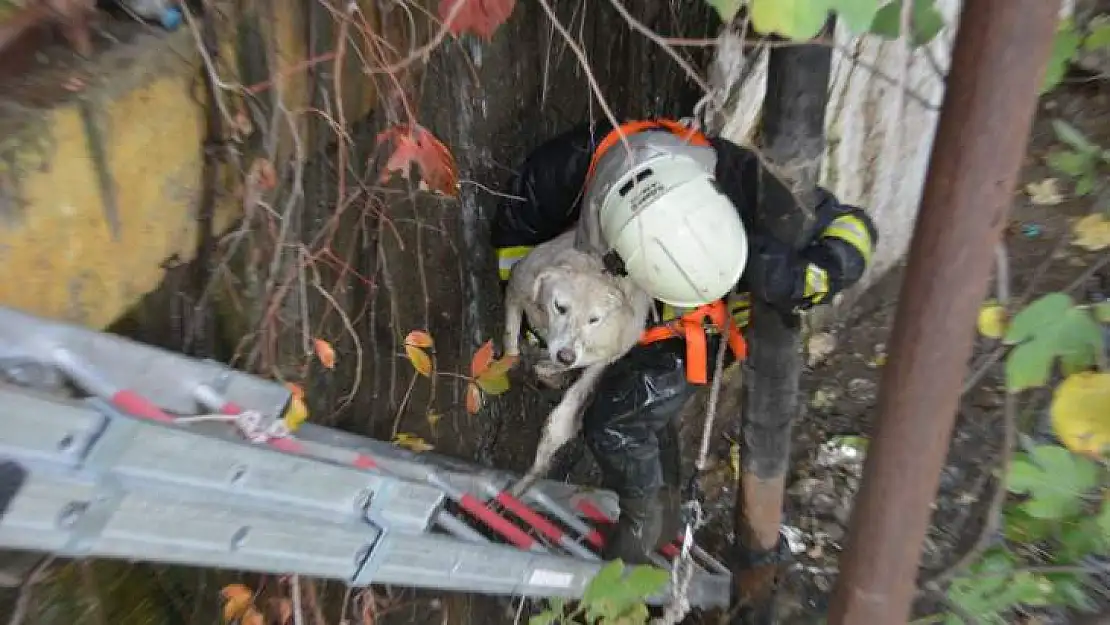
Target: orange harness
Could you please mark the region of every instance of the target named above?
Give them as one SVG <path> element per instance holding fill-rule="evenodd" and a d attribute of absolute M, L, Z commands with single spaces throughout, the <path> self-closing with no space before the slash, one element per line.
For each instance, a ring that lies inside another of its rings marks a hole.
<path fill-rule="evenodd" d="M 717 300 L 708 304 L 701 306 L 669 323 L 649 328 L 642 333 L 639 343 L 645 345 L 662 340 L 679 337 L 686 341 L 686 369 L 688 381 L 694 384 L 705 384 L 708 380 L 708 360 L 706 332 L 703 323 L 707 318 L 719 329 L 726 332 L 729 346 L 736 360 L 742 360 L 746 357 L 747 345 L 739 329 L 731 319 L 724 300 Z"/>
<path fill-rule="evenodd" d="M 672 338 L 683 338 L 686 343 L 686 367 L 687 379 L 694 384 L 705 384 L 708 380 L 708 361 L 706 333 L 704 323 L 707 319 L 722 332 L 726 332 L 729 346 L 737 361 L 746 358 L 747 345 L 738 327 L 732 321 L 724 299 L 720 299 L 690 311 L 674 321 L 646 329 L 638 342 L 643 345 Z M 628 122 L 609 132 L 599 143 L 591 159 L 586 179 L 590 181 L 600 157 L 621 141 L 621 137 L 648 130 L 662 130 L 670 132 L 696 146 L 707 147 L 711 144 L 704 134 L 695 128 L 689 128 L 674 120 L 659 119 Z"/>

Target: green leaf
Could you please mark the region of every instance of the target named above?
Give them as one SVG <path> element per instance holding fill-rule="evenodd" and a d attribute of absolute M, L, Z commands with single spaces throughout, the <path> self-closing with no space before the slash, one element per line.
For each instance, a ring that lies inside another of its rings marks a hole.
<path fill-rule="evenodd" d="M 1099 514 L 1095 520 L 1095 525 L 1098 529 L 1101 540 L 1101 552 L 1110 552 L 1110 497 L 1105 497 Z"/>
<path fill-rule="evenodd" d="M 1061 21 L 1057 29 L 1045 74 L 1040 90 L 1040 94 L 1044 94 L 1056 87 L 1064 77 L 1069 63 L 1077 54 L 1080 43 L 1080 38 L 1074 27 L 1073 21 L 1069 18 Z"/>
<path fill-rule="evenodd" d="M 1077 177 L 1093 169 L 1094 164 L 1091 156 L 1085 154 L 1068 150 L 1054 151 L 1049 154 L 1046 159 L 1048 166 L 1055 170 L 1072 177 Z"/>
<path fill-rule="evenodd" d="M 1044 541 L 1051 537 L 1058 524 L 1051 520 L 1032 517 L 1019 506 L 1005 506 L 1003 513 L 1005 521 L 1003 530 L 1006 539 L 1012 542 L 1023 544 L 1030 544 Z"/>
<path fill-rule="evenodd" d="M 716 10 L 722 22 L 726 24 L 731 23 L 746 0 L 706 0 L 707 3 Z"/>
<path fill-rule="evenodd" d="M 1093 176 L 1088 173 L 1079 178 L 1076 183 L 1074 190 L 1075 195 L 1081 197 L 1088 195 L 1093 191 L 1095 182 Z"/>
<path fill-rule="evenodd" d="M 1055 353 L 1053 347 L 1050 342 L 1042 341 L 1031 341 L 1020 345 L 1010 352 L 1006 359 L 1005 366 L 1006 383 L 1009 390 L 1015 393 L 1030 388 L 1042 386 L 1048 382 Z"/>
<path fill-rule="evenodd" d="M 1102 48 L 1110 47 L 1110 16 L 1104 14 L 1095 17 L 1091 19 L 1088 25 L 1089 33 L 1083 41 L 1083 50 L 1090 52 L 1094 52 Z"/>
<path fill-rule="evenodd" d="M 622 560 L 616 559 L 605 564 L 591 580 L 587 586 L 581 600 L 585 604 L 590 604 L 607 595 L 619 582 L 624 568 L 624 564 Z"/>
<path fill-rule="evenodd" d="M 943 16 L 936 8 L 933 0 L 914 0 L 912 20 L 913 40 L 913 45 L 918 46 L 926 45 L 938 35 L 945 25 Z M 880 8 L 876 13 L 869 30 L 874 34 L 890 39 L 898 39 L 901 27 L 901 18 L 902 0 L 895 0 Z"/>
<path fill-rule="evenodd" d="M 777 34 L 794 40 L 808 40 L 816 36 L 824 25 L 836 0 L 749 0 L 752 27 L 757 31 L 766 34 Z"/>
<path fill-rule="evenodd" d="M 1092 155 L 1100 151 L 1100 147 L 1090 142 L 1082 132 L 1070 124 L 1060 119 L 1053 119 L 1051 123 L 1056 134 L 1059 139 L 1081 153 Z"/>
<path fill-rule="evenodd" d="M 1110 301 L 1106 301 L 1098 303 L 1093 306 L 1094 317 L 1099 323 L 1110 324 Z"/>
<path fill-rule="evenodd" d="M 1084 370 L 1092 366 L 1103 349 L 1103 336 L 1101 328 L 1091 317 L 1086 309 L 1075 306 L 1072 299 L 1064 293 L 1054 292 L 1040 298 L 1015 315 L 1003 339 L 1006 344 L 1018 346 L 1008 356 L 1005 364 L 1008 387 L 1011 393 L 1046 384 L 1054 361 L 1059 356 L 1064 373 L 1069 374 Z"/>
<path fill-rule="evenodd" d="M 1013 459 L 1007 481 L 1007 489 L 1016 494 L 1027 494 L 1031 497 L 1020 506 L 1030 516 L 1042 519 L 1059 519 L 1076 514 L 1081 508 L 1083 495 L 1098 483 L 1099 471 L 1098 466 L 1086 458 L 1073 454 L 1065 448 L 1054 445 L 1039 445 L 1029 454 L 1017 454 Z"/>
<path fill-rule="evenodd" d="M 1050 604 L 1065 606 L 1083 611 L 1091 611 L 1097 606 L 1089 596 L 1086 585 L 1075 575 L 1063 575 L 1055 574 L 1047 576 L 1053 586 L 1053 591 L 1049 599 Z"/>
<path fill-rule="evenodd" d="M 1014 316 L 1003 340 L 1008 344 L 1013 345 L 1036 337 L 1042 328 L 1061 316 L 1074 305 L 1072 298 L 1066 294 L 1059 292 L 1053 292 L 1045 295 L 1032 302 Z"/>
<path fill-rule="evenodd" d="M 658 592 L 665 586 L 669 579 L 669 573 L 657 567 L 645 565 L 641 565 L 633 568 L 625 581 L 629 592 L 634 593 L 637 598 L 644 599 Z"/>
<path fill-rule="evenodd" d="M 1099 533 L 1097 517 L 1079 518 L 1066 522 L 1059 533 L 1058 539 L 1059 547 L 1054 552 L 1054 561 L 1061 564 L 1073 563 L 1077 564 L 1085 558 L 1101 551 L 1101 537 Z"/>
<path fill-rule="evenodd" d="M 849 30 L 854 33 L 861 34 L 868 31 L 878 9 L 879 0 L 831 0 L 830 5 L 837 15 L 838 19 Z M 932 0 L 923 0 L 928 3 Z"/>

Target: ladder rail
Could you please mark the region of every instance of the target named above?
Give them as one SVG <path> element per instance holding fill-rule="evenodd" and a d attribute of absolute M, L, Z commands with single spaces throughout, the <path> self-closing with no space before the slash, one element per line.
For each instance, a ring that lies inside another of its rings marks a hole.
<path fill-rule="evenodd" d="M 92 556 L 277 573 L 297 573 L 358 584 L 381 583 L 491 594 L 578 597 L 602 563 L 591 549 L 601 547 L 600 534 L 584 521 L 616 516 L 616 494 L 542 480 L 520 501 L 504 492 L 513 475 L 432 453 L 417 454 L 383 442 L 305 423 L 292 437 L 279 426 L 291 395 L 283 385 L 119 337 L 33 317 L 0 306 L 0 367 L 26 362 L 57 372 L 93 397 L 77 400 L 0 382 L 0 461 L 14 459 L 28 472 L 0 517 L 0 547 L 49 552 L 65 557 Z M 722 606 L 728 602 L 730 579 L 725 568 L 698 549 L 709 570 L 698 570 L 689 596 L 693 605 Z M 655 563 L 670 566 L 659 554 L 653 554 Z M 497 543 L 489 531 L 512 544 Z M 648 602 L 661 603 L 665 591 Z"/>

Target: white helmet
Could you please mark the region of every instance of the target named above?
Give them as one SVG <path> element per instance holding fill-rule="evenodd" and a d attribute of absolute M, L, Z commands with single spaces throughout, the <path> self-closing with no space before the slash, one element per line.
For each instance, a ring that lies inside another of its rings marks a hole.
<path fill-rule="evenodd" d="M 736 207 L 722 192 L 710 170 L 690 156 L 680 153 L 657 152 L 651 157 L 637 163 L 611 184 L 600 203 L 598 214 L 599 232 L 609 248 L 618 254 L 630 278 L 656 299 L 680 308 L 696 307 L 726 296 L 739 280 L 748 259 L 747 236 Z"/>

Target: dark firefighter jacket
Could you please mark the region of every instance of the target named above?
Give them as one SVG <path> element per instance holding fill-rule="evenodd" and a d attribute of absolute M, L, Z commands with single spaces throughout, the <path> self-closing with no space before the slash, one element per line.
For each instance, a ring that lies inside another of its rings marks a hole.
<path fill-rule="evenodd" d="M 791 197 L 772 176 L 762 174 L 756 154 L 721 137 L 707 137 L 717 156 L 715 177 L 722 190 L 736 206 L 750 238 L 750 261 L 736 288 L 732 313 L 740 328 L 747 324 L 749 292 L 783 310 L 804 309 L 822 303 L 859 280 L 869 263 L 878 237 L 874 224 L 862 208 L 841 204 L 829 191 L 820 188 L 816 221 L 808 245 L 796 253 L 761 229 L 755 217 L 758 184 L 778 184 L 785 198 Z M 510 193 L 520 199 L 506 199 L 497 209 L 491 229 L 491 241 L 497 255 L 502 286 L 507 282 L 512 265 L 533 247 L 551 239 L 575 225 L 579 216 L 584 184 L 592 155 L 598 144 L 613 127 L 601 122 L 592 125 L 584 123 L 546 141 L 528 155 L 512 180 Z M 664 322 L 675 315 L 666 305 L 659 306 Z"/>

